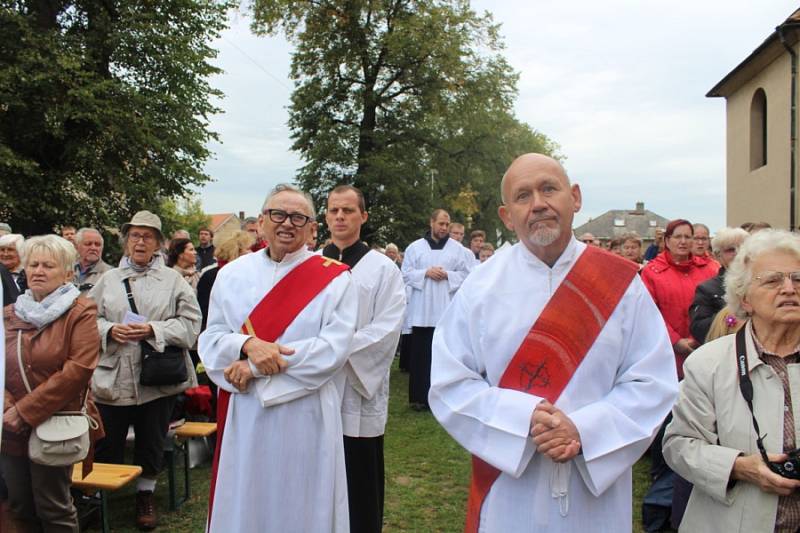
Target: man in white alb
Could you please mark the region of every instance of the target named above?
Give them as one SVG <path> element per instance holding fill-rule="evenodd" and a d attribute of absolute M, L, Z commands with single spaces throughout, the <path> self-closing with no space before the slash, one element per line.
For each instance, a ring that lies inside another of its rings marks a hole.
<path fill-rule="evenodd" d="M 383 439 L 388 411 L 390 368 L 398 343 L 405 307 L 405 289 L 401 274 L 395 263 L 383 254 L 368 247 L 360 238 L 361 228 L 368 218 L 364 197 L 360 190 L 347 184 L 334 188 L 329 194 L 325 218 L 333 242 L 322 250 L 322 255 L 342 262 L 351 268 L 351 275 L 359 294 L 358 319 L 347 362 L 339 377 L 342 388 L 342 419 L 350 517 L 350 532 L 355 533 L 380 533 L 383 525 L 384 481 Z"/>
<path fill-rule="evenodd" d="M 460 289 L 435 329 L 429 403 L 434 414 L 450 434 L 474 456 L 466 530 L 470 532 L 623 532 L 632 530 L 631 467 L 640 458 L 675 400 L 677 385 L 670 343 L 661 316 L 634 270 L 618 257 L 578 242 L 571 233 L 572 218 L 581 206 L 581 194 L 557 161 L 539 154 L 526 154 L 513 162 L 500 183 L 503 203 L 498 212 L 507 227 L 516 233 L 519 243 L 476 268 Z"/>
<path fill-rule="evenodd" d="M 221 425 L 209 507 L 209 531 L 246 533 L 267 531 L 348 533 L 349 525 L 341 418 L 341 400 L 335 379 L 348 357 L 358 312 L 358 294 L 345 265 L 309 252 L 305 245 L 315 213 L 309 196 L 287 185 L 279 186 L 268 196 L 259 219 L 269 248 L 242 256 L 219 271 L 210 299 L 208 326 L 199 339 L 199 353 L 209 377 L 220 387 L 218 421 Z"/>
<path fill-rule="evenodd" d="M 461 244 L 449 238 L 450 216 L 444 209 L 436 209 L 430 217 L 430 229 L 424 237 L 413 242 L 406 249 L 401 269 L 404 281 L 409 288 L 407 324 L 412 328 L 411 334 L 409 392 L 409 403 L 414 410 L 428 410 L 428 392 L 430 385 L 431 344 L 435 326 L 456 291 L 469 273 L 468 257 Z"/>

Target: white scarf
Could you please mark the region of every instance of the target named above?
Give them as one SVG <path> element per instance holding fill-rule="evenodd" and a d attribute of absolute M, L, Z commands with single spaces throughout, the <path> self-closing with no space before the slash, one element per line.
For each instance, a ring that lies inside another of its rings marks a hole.
<path fill-rule="evenodd" d="M 71 307 L 76 298 L 80 295 L 80 291 L 71 283 L 65 283 L 51 292 L 42 300 L 37 302 L 33 297 L 30 289 L 18 297 L 14 305 L 15 314 L 22 320 L 31 324 L 40 329 L 57 319 Z"/>

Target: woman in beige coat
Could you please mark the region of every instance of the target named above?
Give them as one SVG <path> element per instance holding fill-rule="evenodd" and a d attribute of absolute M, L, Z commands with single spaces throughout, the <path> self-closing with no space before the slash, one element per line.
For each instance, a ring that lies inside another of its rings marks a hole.
<path fill-rule="evenodd" d="M 800 413 L 794 413 L 800 399 L 800 237 L 784 231 L 766 230 L 750 237 L 741 247 L 726 276 L 726 297 L 730 309 L 741 318 L 749 319 L 740 333 L 723 337 L 702 346 L 687 359 L 679 399 L 673 411 L 673 420 L 666 430 L 663 449 L 666 461 L 680 475 L 695 484 L 680 528 L 681 532 L 796 532 L 800 527 L 800 480 L 780 474 L 768 461 L 783 464 L 799 443 Z M 752 383 L 753 416 L 739 384 L 748 378 Z M 736 339 L 741 333 L 746 353 L 740 362 L 737 356 Z M 757 420 L 763 446 L 759 446 L 753 417 Z M 740 381 L 740 368 L 746 372 Z"/>
<path fill-rule="evenodd" d="M 108 271 L 89 293 L 98 306 L 98 324 L 101 340 L 101 357 L 92 381 L 92 389 L 106 428 L 106 438 L 98 442 L 95 458 L 99 462 L 122 463 L 128 426 L 133 424 L 135 433 L 134 463 L 143 467 L 143 474 L 137 481 L 136 522 L 139 529 L 153 529 L 157 524 L 153 494 L 157 477 L 163 466 L 163 446 L 177 395 L 186 389 L 198 385 L 188 350 L 194 344 L 200 328 L 201 314 L 194 291 L 178 272 L 166 266 L 158 252 L 163 241 L 159 217 L 146 211 L 140 211 L 122 227 L 125 255 L 118 268 Z M 162 353 L 168 346 L 183 349 L 187 378 L 182 382 L 164 386 L 150 386 L 140 384 L 143 345 Z M 126 291 L 125 280 L 130 284 L 136 311 L 132 309 Z"/>

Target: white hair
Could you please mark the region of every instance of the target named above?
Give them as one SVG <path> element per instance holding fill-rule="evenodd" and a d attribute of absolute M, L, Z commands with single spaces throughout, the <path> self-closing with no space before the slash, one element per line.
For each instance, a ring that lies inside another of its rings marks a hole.
<path fill-rule="evenodd" d="M 104 239 L 100 231 L 94 228 L 88 227 L 82 227 L 77 231 L 74 239 L 76 245 L 82 244 L 85 233 L 96 233 L 100 238 L 102 244 L 104 244 Z"/>
<path fill-rule="evenodd" d="M 293 192 L 303 197 L 308 204 L 310 211 L 311 218 L 315 219 L 317 215 L 312 197 L 306 192 L 292 185 L 283 183 L 275 186 L 270 192 L 262 205 L 261 212 L 264 213 L 268 207 L 268 205 L 272 199 L 279 194 L 285 192 Z"/>
<path fill-rule="evenodd" d="M 65 273 L 72 272 L 73 266 L 77 260 L 78 256 L 77 252 L 72 243 L 61 237 L 52 234 L 47 235 L 32 237 L 25 242 L 25 255 L 26 259 L 23 263 L 26 269 L 28 266 L 28 262 L 34 253 L 43 252 L 51 256 L 63 269 Z"/>
<path fill-rule="evenodd" d="M 25 252 L 25 245 L 24 247 L 25 240 L 24 236 L 20 234 L 8 234 L 6 235 L 0 236 L 0 247 L 12 247 L 16 248 L 17 254 L 19 255 L 21 264 L 24 264 Z"/>
<path fill-rule="evenodd" d="M 784 230 L 765 229 L 749 236 L 742 244 L 736 256 L 730 265 L 725 275 L 726 300 L 731 311 L 741 318 L 745 318 L 747 314 L 742 307 L 742 300 L 749 290 L 752 280 L 752 263 L 762 255 L 780 252 L 788 253 L 800 260 L 800 236 Z"/>
<path fill-rule="evenodd" d="M 718 255 L 720 253 L 725 249 L 734 246 L 739 247 L 750 235 L 748 232 L 741 228 L 724 227 L 718 230 L 711 240 L 711 246 L 714 253 Z"/>

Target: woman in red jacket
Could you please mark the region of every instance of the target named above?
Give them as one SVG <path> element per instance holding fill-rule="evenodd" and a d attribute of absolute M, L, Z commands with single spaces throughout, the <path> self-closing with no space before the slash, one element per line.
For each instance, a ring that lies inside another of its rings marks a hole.
<path fill-rule="evenodd" d="M 688 310 L 693 300 L 696 287 L 704 281 L 716 275 L 719 267 L 717 263 L 706 258 L 693 256 L 691 250 L 693 243 L 693 226 L 688 220 L 678 219 L 668 223 L 664 236 L 666 248 L 641 270 L 642 278 L 664 319 L 673 347 L 679 379 L 683 380 L 683 364 L 687 356 L 699 345 L 690 335 Z M 642 513 L 646 531 L 661 531 L 670 519 L 673 527 L 677 529 L 691 491 L 691 485 L 672 473 L 664 461 L 661 449 L 664 427 L 670 421 L 668 417 L 651 446 L 651 476 L 654 481 L 644 499 Z"/>
<path fill-rule="evenodd" d="M 666 324 L 675 355 L 679 379 L 683 378 L 683 363 L 687 356 L 699 345 L 690 335 L 688 310 L 692 302 L 697 285 L 716 275 L 719 267 L 717 263 L 706 258 L 696 257 L 691 254 L 693 227 L 687 220 L 679 219 L 669 223 L 665 232 L 665 249 L 646 265 L 642 271 L 642 279 L 662 314 Z"/>

